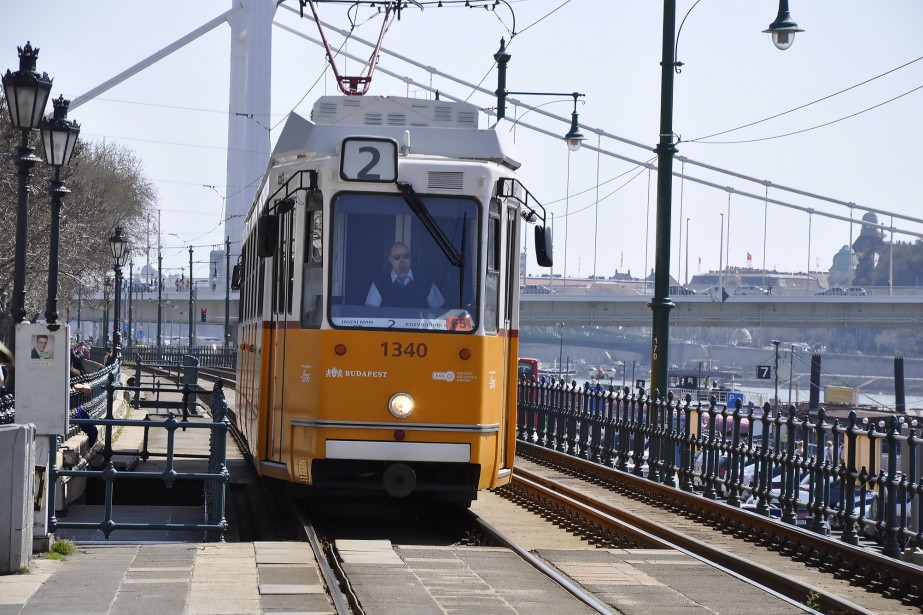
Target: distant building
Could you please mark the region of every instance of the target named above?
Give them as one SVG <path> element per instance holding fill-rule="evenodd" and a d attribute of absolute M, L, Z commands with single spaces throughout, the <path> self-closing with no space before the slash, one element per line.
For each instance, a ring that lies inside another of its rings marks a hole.
<path fill-rule="evenodd" d="M 799 294 L 815 292 L 825 287 L 827 274 L 814 272 L 808 274 L 800 273 L 784 273 L 745 268 L 732 268 L 722 274 L 718 272 L 711 272 L 694 275 L 687 286 L 694 290 L 703 290 L 710 287 L 723 285 L 731 295 L 737 287 L 751 285 L 782 293 L 789 291 Z"/>
<path fill-rule="evenodd" d="M 829 286 L 850 286 L 854 278 L 854 274 L 858 263 L 858 258 L 853 250 L 848 245 L 844 245 L 833 258 L 833 262 L 828 274 Z"/>

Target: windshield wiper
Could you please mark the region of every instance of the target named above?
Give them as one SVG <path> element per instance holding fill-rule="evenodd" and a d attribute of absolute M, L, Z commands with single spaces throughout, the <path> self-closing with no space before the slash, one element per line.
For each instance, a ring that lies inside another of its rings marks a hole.
<path fill-rule="evenodd" d="M 397 181 L 397 185 L 401 192 L 405 201 L 411 209 L 419 218 L 427 230 L 451 264 L 459 268 L 464 266 L 464 255 L 459 251 L 455 247 L 435 221 L 423 202 L 410 183 Z"/>

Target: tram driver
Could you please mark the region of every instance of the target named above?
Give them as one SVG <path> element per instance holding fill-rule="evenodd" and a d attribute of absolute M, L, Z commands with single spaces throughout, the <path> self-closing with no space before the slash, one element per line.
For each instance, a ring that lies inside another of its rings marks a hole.
<path fill-rule="evenodd" d="M 411 250 L 404 242 L 396 242 L 390 247 L 389 258 L 390 270 L 371 283 L 365 302 L 366 306 L 416 308 L 427 307 L 434 310 L 443 306 L 445 299 L 436 284 L 424 275 L 413 271 L 411 267 Z"/>

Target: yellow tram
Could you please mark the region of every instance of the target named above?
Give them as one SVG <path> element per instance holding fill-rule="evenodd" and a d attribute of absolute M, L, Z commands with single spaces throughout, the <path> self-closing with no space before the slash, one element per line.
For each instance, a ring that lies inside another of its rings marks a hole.
<path fill-rule="evenodd" d="M 240 290 L 240 323 L 236 417 L 261 475 L 318 487 L 383 490 L 394 497 L 429 491 L 441 499 L 469 503 L 479 489 L 501 486 L 510 480 L 515 450 L 520 238 L 522 221 L 535 223 L 536 258 L 543 267 L 551 264 L 551 236 L 545 225 L 545 212 L 515 178 L 518 163 L 497 131 L 478 129 L 478 110 L 472 104 L 420 99 L 324 96 L 314 104 L 311 121 L 291 115 L 278 141 L 256 200 L 246 219 L 240 263 L 235 267 L 233 285 Z"/>

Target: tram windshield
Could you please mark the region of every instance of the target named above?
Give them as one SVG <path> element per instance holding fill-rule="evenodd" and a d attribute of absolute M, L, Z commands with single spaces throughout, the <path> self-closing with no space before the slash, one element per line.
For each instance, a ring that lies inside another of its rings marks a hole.
<path fill-rule="evenodd" d="M 386 328 L 459 332 L 468 332 L 477 328 L 478 230 L 479 207 L 475 199 L 418 195 L 425 209 L 416 213 L 401 194 L 341 193 L 332 202 L 332 241 L 330 318 L 333 326 L 353 328 Z"/>

